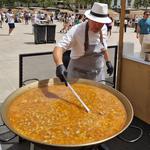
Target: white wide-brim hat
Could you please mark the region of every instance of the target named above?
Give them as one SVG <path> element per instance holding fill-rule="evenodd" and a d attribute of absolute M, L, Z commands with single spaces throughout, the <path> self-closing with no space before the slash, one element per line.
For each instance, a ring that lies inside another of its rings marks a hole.
<path fill-rule="evenodd" d="M 87 10 L 84 14 L 87 18 L 96 22 L 103 23 L 110 23 L 112 22 L 110 18 L 108 16 L 108 6 L 107 4 L 95 2 L 93 5 L 91 10 Z"/>

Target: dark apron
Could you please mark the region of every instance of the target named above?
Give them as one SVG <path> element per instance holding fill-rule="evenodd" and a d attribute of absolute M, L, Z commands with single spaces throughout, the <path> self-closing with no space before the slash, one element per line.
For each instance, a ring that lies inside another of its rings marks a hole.
<path fill-rule="evenodd" d="M 68 70 L 67 69 L 68 73 L 67 78 L 70 79 L 76 79 L 81 78 L 88 79 L 96 81 L 104 80 L 105 78 L 103 54 L 102 53 L 99 46 L 96 45 L 98 44 L 93 45 L 89 45 L 88 43 L 85 43 L 85 55 L 80 57 L 81 58 L 75 59 L 71 59 L 69 63 Z M 85 42 L 88 42 L 87 36 L 88 32 L 88 28 L 86 26 L 85 35 Z M 88 44 L 88 46 L 86 45 Z M 97 49 L 99 50 L 96 50 Z"/>

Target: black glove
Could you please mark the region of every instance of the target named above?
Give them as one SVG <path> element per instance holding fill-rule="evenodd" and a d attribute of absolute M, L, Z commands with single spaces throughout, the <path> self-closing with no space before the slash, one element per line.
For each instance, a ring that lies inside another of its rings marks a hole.
<path fill-rule="evenodd" d="M 107 71 L 107 75 L 108 73 L 110 77 L 111 76 L 113 72 L 113 70 L 114 70 L 112 65 L 110 61 L 106 61 Z"/>
<path fill-rule="evenodd" d="M 60 82 L 65 82 L 66 84 L 66 80 L 65 77 L 67 76 L 67 72 L 65 67 L 62 63 L 61 65 L 57 66 L 56 71 L 56 76 L 62 81 Z"/>

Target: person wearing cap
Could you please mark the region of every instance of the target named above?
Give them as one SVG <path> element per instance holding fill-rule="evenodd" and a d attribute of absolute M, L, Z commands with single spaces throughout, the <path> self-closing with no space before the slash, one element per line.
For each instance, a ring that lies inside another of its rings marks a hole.
<path fill-rule="evenodd" d="M 67 79 L 76 79 L 81 78 L 88 79 L 96 81 L 100 81 L 105 80 L 105 79 L 104 65 L 106 61 L 107 71 L 108 75 L 112 75 L 113 71 L 113 67 L 109 58 L 109 56 L 107 50 L 107 28 L 105 24 L 107 23 L 111 23 L 111 19 L 108 16 L 108 5 L 106 4 L 95 2 L 93 5 L 91 10 L 87 10 L 84 15 L 87 19 L 87 21 L 85 21 L 72 27 L 63 37 L 63 39 L 58 42 L 55 47 L 53 53 L 53 57 L 57 67 L 56 68 L 56 76 L 60 78 L 61 81 L 65 81 L 65 77 L 67 73 Z M 62 60 L 63 53 L 71 48 L 71 53 L 70 55 L 71 59 L 68 66 L 67 70 L 67 72 Z"/>

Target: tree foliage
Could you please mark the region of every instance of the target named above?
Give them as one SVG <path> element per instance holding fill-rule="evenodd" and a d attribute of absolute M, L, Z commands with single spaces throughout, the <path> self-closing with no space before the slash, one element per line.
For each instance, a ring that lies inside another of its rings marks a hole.
<path fill-rule="evenodd" d="M 147 9 L 149 6 L 150 8 L 150 0 L 135 0 L 134 3 L 134 7 L 138 9 L 139 7 L 143 7 Z"/>
<path fill-rule="evenodd" d="M 54 4 L 56 4 L 58 0 L 0 0 L 1 4 L 7 5 L 11 5 L 14 6 L 16 2 L 20 4 L 21 3 L 25 4 L 29 6 L 35 3 L 40 5 L 41 6 L 45 6 L 43 7 L 50 6 L 54 6 Z M 90 5 L 94 3 L 95 2 L 107 3 L 110 7 L 110 5 L 112 0 L 62 0 L 68 4 L 73 3 L 83 5 Z"/>
<path fill-rule="evenodd" d="M 59 0 L 0 0 L 0 5 L 14 6 L 17 1 L 17 4 L 21 4 L 22 3 L 27 5 L 28 6 L 29 6 L 36 3 L 37 4 L 42 7 L 55 6 L 55 5 Z M 107 3 L 110 8 L 112 1 L 113 0 L 62 0 L 60 1 L 64 1 L 64 2 L 69 5 L 71 3 L 75 3 L 77 5 L 90 5 L 94 3 L 95 2 Z M 145 8 L 150 7 L 150 0 L 135 0 L 134 3 L 134 7 L 138 9 L 139 7 L 143 6 Z M 117 0 L 114 0 L 115 1 Z"/>

